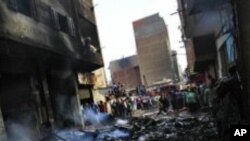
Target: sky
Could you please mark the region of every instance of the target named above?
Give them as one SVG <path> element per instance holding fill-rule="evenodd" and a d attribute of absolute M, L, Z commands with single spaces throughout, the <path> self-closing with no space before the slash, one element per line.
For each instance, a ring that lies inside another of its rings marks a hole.
<path fill-rule="evenodd" d="M 177 10 L 177 0 L 94 0 L 95 10 L 98 32 L 102 50 L 107 78 L 110 82 L 110 70 L 108 69 L 110 61 L 119 59 L 136 54 L 136 48 L 132 22 L 147 16 L 157 13 L 163 18 L 168 28 L 169 32 L 170 39 L 171 49 L 177 51 L 178 63 L 180 64 L 182 72 L 186 68 L 187 64 L 186 62 L 185 49 L 181 40 L 181 33 L 179 29 L 180 22 L 178 14 L 174 14 Z"/>

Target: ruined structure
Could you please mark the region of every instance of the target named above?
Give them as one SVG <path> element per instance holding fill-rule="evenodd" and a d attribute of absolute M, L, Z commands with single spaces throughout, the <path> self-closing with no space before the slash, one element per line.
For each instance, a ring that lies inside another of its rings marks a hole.
<path fill-rule="evenodd" d="M 177 0 L 179 4 L 179 12 L 182 25 L 183 37 L 186 44 L 187 50 L 192 50 L 195 52 L 189 56 L 194 57 L 194 63 L 189 62 L 189 68 L 200 74 L 210 75 L 216 79 L 222 79 L 225 77 L 232 76 L 236 78 L 233 82 L 228 84 L 227 90 L 234 89 L 229 92 L 223 92 L 227 94 L 231 92 L 236 96 L 239 104 L 236 104 L 236 108 L 240 109 L 241 120 L 249 122 L 249 106 L 250 102 L 249 98 L 249 86 L 250 82 L 249 73 L 249 34 L 250 32 L 248 15 L 250 2 L 247 0 Z M 224 105 L 229 105 L 234 102 L 231 101 Z M 191 47 L 187 41 L 192 42 Z M 227 97 L 222 97 L 224 101 Z M 224 112 L 223 116 L 228 116 Z"/>
<path fill-rule="evenodd" d="M 131 56 L 123 58 L 116 60 L 110 62 L 109 68 L 111 73 L 112 81 L 115 83 L 120 83 L 123 85 L 126 90 L 130 90 L 134 89 L 139 85 L 141 84 L 140 71 L 138 59 L 138 55 L 134 55 L 132 56 Z"/>
<path fill-rule="evenodd" d="M 90 72 L 103 66 L 103 64 L 93 9 L 92 0 L 35 0 L 0 0 L 0 110 L 0 134 L 6 134 L 10 138 L 16 134 L 12 131 L 13 124 L 17 124 L 26 128 L 33 133 L 37 137 L 41 136 L 43 127 L 49 125 L 53 127 L 77 126 L 79 127 L 83 126 L 80 115 L 79 98 L 78 93 L 80 88 L 77 77 L 77 73 L 83 73 Z"/>

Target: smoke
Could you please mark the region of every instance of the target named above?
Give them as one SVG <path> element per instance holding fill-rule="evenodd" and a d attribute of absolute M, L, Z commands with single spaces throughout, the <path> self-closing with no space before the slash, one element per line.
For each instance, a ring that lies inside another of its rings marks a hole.
<path fill-rule="evenodd" d="M 116 125 L 120 126 L 118 125 L 126 125 L 130 122 L 128 120 L 118 119 L 117 118 Z"/>
<path fill-rule="evenodd" d="M 34 136 L 33 135 L 32 130 L 28 127 L 26 127 L 20 124 L 16 123 L 10 123 L 8 126 L 9 135 L 10 135 L 12 136 L 9 136 L 9 140 L 12 141 L 32 141 L 36 140 Z"/>
<path fill-rule="evenodd" d="M 70 127 L 77 126 L 81 126 L 83 123 L 82 117 L 82 113 L 79 106 L 78 105 L 77 101 L 77 97 L 75 96 L 63 94 L 58 94 L 55 99 L 56 111 L 57 114 L 55 115 L 62 121 L 58 121 L 60 124 L 58 125 L 59 127 L 57 128 L 60 128 L 66 125 L 64 125 L 62 124 L 67 124 L 67 125 L 68 126 L 72 126 Z M 63 122 L 61 123 L 59 122 Z"/>
<path fill-rule="evenodd" d="M 0 131 L 0 141 L 6 141 L 6 135 L 3 134 L 6 134 L 2 131 Z"/>
<path fill-rule="evenodd" d="M 111 138 L 115 139 L 122 138 L 126 138 L 130 136 L 130 134 L 128 132 L 116 129 L 115 130 L 103 132 L 82 132 L 75 130 L 68 130 L 60 131 L 56 132 L 56 135 L 61 138 L 67 141 L 103 141 L 107 138 Z"/>
<path fill-rule="evenodd" d="M 85 108 L 83 111 L 83 118 L 85 122 L 86 123 L 90 123 L 90 124 L 95 126 L 96 127 L 106 124 L 110 119 L 110 115 L 107 113 L 102 113 L 97 111 L 92 108 Z"/>
<path fill-rule="evenodd" d="M 60 131 L 56 132 L 56 135 L 60 137 L 61 138 L 62 138 L 67 141 L 95 141 L 95 135 L 94 133 L 90 133 L 82 132 L 74 130 L 67 130 L 63 131 Z"/>
<path fill-rule="evenodd" d="M 8 141 L 35 141 L 39 139 L 39 137 L 37 125 L 37 119 L 34 113 L 34 111 L 31 111 L 27 112 L 19 113 L 15 118 L 11 118 L 7 120 L 5 124 L 6 126 L 6 130 L 8 134 Z"/>
<path fill-rule="evenodd" d="M 98 139 L 100 139 L 100 140 L 108 137 L 109 138 L 116 138 L 114 139 L 119 138 L 126 138 L 130 136 L 130 134 L 128 132 L 116 129 L 117 130 L 102 133 L 98 135 Z"/>
<path fill-rule="evenodd" d="M 146 141 L 148 139 L 144 136 L 140 136 L 138 139 L 138 141 Z"/>

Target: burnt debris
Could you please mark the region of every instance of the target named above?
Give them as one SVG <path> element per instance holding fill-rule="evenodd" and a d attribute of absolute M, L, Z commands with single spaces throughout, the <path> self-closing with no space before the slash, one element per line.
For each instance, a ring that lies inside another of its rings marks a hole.
<path fill-rule="evenodd" d="M 200 113 L 195 115 L 191 115 L 184 112 L 178 115 L 168 115 L 166 116 L 162 115 L 158 116 L 153 115 L 145 117 L 135 118 L 131 118 L 130 120 L 126 120 L 116 119 L 116 123 L 109 126 L 102 127 L 102 128 L 98 127 L 95 131 L 91 132 L 84 132 L 75 130 L 65 131 L 56 132 L 53 139 L 58 138 L 58 141 L 119 141 L 178 141 L 218 141 L 218 135 L 215 121 L 210 114 L 204 113 Z M 45 141 L 53 141 L 51 140 L 42 140 Z"/>

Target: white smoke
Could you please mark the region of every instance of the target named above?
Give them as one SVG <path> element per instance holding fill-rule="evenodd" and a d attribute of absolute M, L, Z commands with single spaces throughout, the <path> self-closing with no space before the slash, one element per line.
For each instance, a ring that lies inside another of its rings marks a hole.
<path fill-rule="evenodd" d="M 106 123 L 109 117 L 110 116 L 106 113 L 102 113 L 94 110 L 95 109 L 89 108 L 85 108 L 83 111 L 83 120 L 86 122 L 90 122 L 92 125 L 97 126 L 104 125 L 102 124 Z"/>
<path fill-rule="evenodd" d="M 26 127 L 20 124 L 16 123 L 9 123 L 8 127 L 8 131 L 10 136 L 7 138 L 11 141 L 33 141 L 37 140 L 35 136 L 34 135 L 34 131 L 32 131 L 32 129 L 28 127 Z"/>
<path fill-rule="evenodd" d="M 116 130 L 108 132 L 105 132 L 101 134 L 99 134 L 98 138 L 102 139 L 102 138 L 106 137 L 115 138 L 125 138 L 130 136 L 131 135 L 127 132 L 120 130 L 116 129 Z"/>

